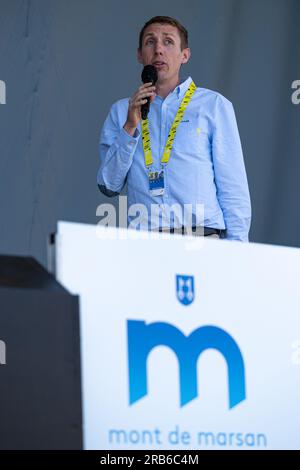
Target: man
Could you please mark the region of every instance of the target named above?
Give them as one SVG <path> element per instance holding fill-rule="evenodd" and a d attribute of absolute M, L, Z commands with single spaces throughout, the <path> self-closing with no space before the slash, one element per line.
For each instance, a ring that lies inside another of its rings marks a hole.
<path fill-rule="evenodd" d="M 220 94 L 203 88 L 197 88 L 191 78 L 183 79 L 179 76 L 181 65 L 187 63 L 191 54 L 188 44 L 188 32 L 178 21 L 169 17 L 154 17 L 146 23 L 140 33 L 137 55 L 140 64 L 155 66 L 158 78 L 154 87 L 151 82 L 141 85 L 130 99 L 121 99 L 113 105 L 102 129 L 100 140 L 100 166 L 97 179 L 100 190 L 109 197 L 119 194 L 127 180 L 129 212 L 128 221 L 130 226 L 135 226 L 133 216 L 139 212 L 139 228 L 155 230 L 170 230 L 176 233 L 182 233 L 188 223 L 183 209 L 188 207 L 190 211 L 189 223 L 196 230 L 200 225 L 205 234 L 234 240 L 247 241 L 251 217 L 251 207 L 247 180 L 237 125 L 232 104 Z M 148 97 L 151 103 L 147 121 L 141 121 L 141 106 L 146 103 Z M 204 207 L 204 220 L 199 221 L 199 207 Z M 149 134 L 149 147 L 146 152 L 147 130 Z"/>

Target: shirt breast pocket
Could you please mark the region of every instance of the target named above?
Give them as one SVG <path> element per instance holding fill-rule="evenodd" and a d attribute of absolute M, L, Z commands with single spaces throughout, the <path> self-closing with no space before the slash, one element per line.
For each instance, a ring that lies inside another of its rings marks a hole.
<path fill-rule="evenodd" d="M 183 153 L 188 155 L 199 156 L 203 155 L 204 156 L 210 153 L 211 146 L 209 136 L 205 129 L 198 127 L 189 122 L 181 122 L 178 127 L 174 141 L 174 150 L 179 153 Z"/>

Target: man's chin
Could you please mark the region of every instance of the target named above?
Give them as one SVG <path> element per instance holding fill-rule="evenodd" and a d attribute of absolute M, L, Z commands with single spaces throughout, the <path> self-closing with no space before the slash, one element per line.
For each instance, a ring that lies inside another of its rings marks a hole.
<path fill-rule="evenodd" d="M 157 82 L 163 81 L 167 81 L 165 80 L 168 79 L 168 73 L 167 75 L 166 71 L 161 70 L 157 70 L 157 74 L 158 78 Z"/>

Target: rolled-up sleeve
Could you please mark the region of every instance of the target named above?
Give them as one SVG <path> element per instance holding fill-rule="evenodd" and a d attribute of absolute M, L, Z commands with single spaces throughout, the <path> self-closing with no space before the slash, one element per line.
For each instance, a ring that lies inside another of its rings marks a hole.
<path fill-rule="evenodd" d="M 132 163 L 134 154 L 140 137 L 140 131 L 136 129 L 135 134 L 131 137 L 123 128 L 125 121 L 122 123 L 122 113 L 119 112 L 120 105 L 118 101 L 112 107 L 104 123 L 100 136 L 99 146 L 100 166 L 97 175 L 97 182 L 101 191 L 108 196 L 113 196 L 119 194 L 125 183 L 127 175 Z"/>
<path fill-rule="evenodd" d="M 232 240 L 248 241 L 248 237 L 251 220 L 251 205 L 247 179 L 242 150 L 234 109 L 230 101 L 218 94 L 216 101 L 214 121 L 214 126 L 212 138 L 212 157 L 213 161 L 218 201 L 223 213 L 227 233 L 226 238 Z"/>

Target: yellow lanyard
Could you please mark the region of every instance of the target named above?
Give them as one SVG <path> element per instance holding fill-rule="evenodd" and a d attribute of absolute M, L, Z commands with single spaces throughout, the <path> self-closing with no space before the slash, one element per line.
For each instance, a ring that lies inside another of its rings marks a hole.
<path fill-rule="evenodd" d="M 161 161 L 162 164 L 167 164 L 169 161 L 172 148 L 178 125 L 179 125 L 182 119 L 186 109 L 192 97 L 196 90 L 196 84 L 192 81 L 182 100 L 170 130 Z M 145 163 L 147 167 L 153 165 L 153 160 L 150 139 L 149 121 L 148 118 L 146 120 L 142 120 L 142 138 L 144 153 Z"/>

